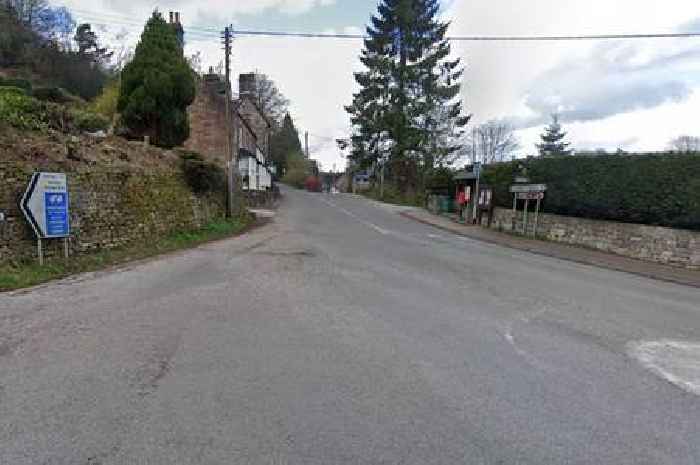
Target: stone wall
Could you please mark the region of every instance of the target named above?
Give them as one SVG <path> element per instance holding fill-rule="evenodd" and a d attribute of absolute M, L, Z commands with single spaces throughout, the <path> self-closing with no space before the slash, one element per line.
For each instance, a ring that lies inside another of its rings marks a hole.
<path fill-rule="evenodd" d="M 130 243 L 151 241 L 180 231 L 196 229 L 215 219 L 223 218 L 225 213 L 225 198 L 223 194 L 200 196 L 193 194 L 183 177 L 177 154 L 152 148 L 143 148 L 140 144 L 112 141 L 93 143 L 83 141 L 79 152 L 73 155 L 73 159 L 60 159 L 60 143 L 43 144 L 30 140 L 21 149 L 26 157 L 42 149 L 40 158 L 0 160 L 0 210 L 5 216 L 5 221 L 0 221 L 0 264 L 36 257 L 36 238 L 17 205 L 34 171 L 63 172 L 67 174 L 70 204 L 71 232 L 70 246 L 73 253 L 84 253 L 92 250 L 116 247 Z M 45 240 L 48 257 L 59 255 L 62 250 L 62 240 Z"/>
<path fill-rule="evenodd" d="M 700 232 L 643 225 L 594 220 L 549 214 L 540 214 L 537 235 L 543 239 L 590 248 L 638 259 L 694 269 L 700 269 Z M 492 228 L 509 232 L 513 230 L 513 215 L 511 209 L 495 208 Z M 514 231 L 520 232 L 523 230 L 523 213 L 521 209 L 518 213 Z M 529 212 L 528 219 L 531 234 L 534 221 L 534 212 Z"/>

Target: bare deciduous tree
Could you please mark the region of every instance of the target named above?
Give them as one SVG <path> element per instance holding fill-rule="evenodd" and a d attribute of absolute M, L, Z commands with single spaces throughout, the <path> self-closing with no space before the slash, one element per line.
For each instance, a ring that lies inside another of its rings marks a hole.
<path fill-rule="evenodd" d="M 256 93 L 257 91 L 256 102 L 260 109 L 270 121 L 279 128 L 285 115 L 288 113 L 289 101 L 279 90 L 274 82 L 267 75 L 260 73 L 256 73 Z"/>
<path fill-rule="evenodd" d="M 700 152 L 700 137 L 684 135 L 672 139 L 669 145 L 671 149 L 679 152 L 686 153 L 696 153 Z"/>
<path fill-rule="evenodd" d="M 467 136 L 462 154 L 468 157 L 474 162 L 481 162 L 486 164 L 503 161 L 513 154 L 520 146 L 518 139 L 512 126 L 506 123 L 499 121 L 489 121 L 473 128 L 473 129 Z"/>

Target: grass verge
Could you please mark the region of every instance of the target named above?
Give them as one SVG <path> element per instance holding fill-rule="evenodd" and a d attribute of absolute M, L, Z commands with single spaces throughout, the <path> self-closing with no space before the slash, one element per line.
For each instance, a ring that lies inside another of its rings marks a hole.
<path fill-rule="evenodd" d="M 41 267 L 36 261 L 0 266 L 0 291 L 14 290 L 29 287 L 56 279 L 84 272 L 98 271 L 107 267 L 156 256 L 175 251 L 193 247 L 204 243 L 233 236 L 242 232 L 252 224 L 254 220 L 250 215 L 232 220 L 222 220 L 213 222 L 198 230 L 177 233 L 159 240 L 117 248 L 100 250 L 94 253 L 74 255 L 67 261 L 56 257 Z"/>

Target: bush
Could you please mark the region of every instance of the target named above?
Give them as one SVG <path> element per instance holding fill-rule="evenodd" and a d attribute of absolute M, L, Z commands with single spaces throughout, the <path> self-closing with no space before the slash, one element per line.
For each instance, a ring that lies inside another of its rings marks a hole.
<path fill-rule="evenodd" d="M 108 129 L 109 121 L 101 115 L 76 109 L 71 109 L 65 106 L 49 102 L 44 102 L 25 95 L 21 89 L 0 87 L 0 121 L 19 129 L 28 130 L 45 130 L 50 128 L 66 132 L 92 132 Z"/>
<path fill-rule="evenodd" d="M 196 152 L 181 152 L 182 164 L 182 168 L 185 179 L 194 193 L 201 194 L 215 192 L 226 193 L 226 174 L 224 170 L 216 164 L 206 161 Z"/>
<path fill-rule="evenodd" d="M 72 111 L 73 117 L 73 123 L 76 130 L 87 132 L 107 131 L 111 121 L 99 114 L 95 113 L 77 110 Z"/>
<path fill-rule="evenodd" d="M 425 195 L 418 192 L 403 192 L 394 184 L 389 182 L 385 182 L 383 193 L 383 198 L 380 194 L 380 189 L 378 184 L 373 185 L 369 190 L 362 192 L 363 195 L 372 199 L 391 204 L 409 206 L 425 206 Z"/>
<path fill-rule="evenodd" d="M 439 167 L 432 170 L 426 174 L 425 183 L 425 187 L 427 191 L 438 192 L 448 195 L 454 195 L 455 188 L 456 186 L 453 179 L 454 174 L 448 167 Z"/>
<path fill-rule="evenodd" d="M 29 80 L 21 79 L 6 78 L 0 77 L 0 87 L 13 87 L 23 89 L 25 94 L 32 94 L 32 86 Z"/>
<path fill-rule="evenodd" d="M 485 169 L 484 180 L 495 189 L 495 203 L 506 208 L 512 206 L 512 197 L 508 191 L 518 164 L 523 164 L 531 182 L 548 184 L 548 190 L 544 205 L 544 212 L 587 218 L 700 230 L 700 155 L 655 154 L 651 155 L 621 155 L 539 158 L 490 166 Z"/>
<path fill-rule="evenodd" d="M 301 189 L 305 188 L 305 182 L 309 174 L 309 163 L 301 153 L 292 152 L 287 155 L 286 162 L 286 171 L 282 179 L 282 182 L 296 188 Z"/>
<path fill-rule="evenodd" d="M 27 130 L 37 130 L 46 128 L 46 123 L 44 120 L 45 114 L 42 110 L 41 103 L 32 98 L 27 96 L 19 89 L 13 87 L 0 88 L 0 122 L 17 128 Z"/>
<path fill-rule="evenodd" d="M 22 95 L 26 96 L 28 92 L 24 89 L 19 87 L 9 86 L 0 86 L 0 92 L 7 94 L 14 95 Z"/>
<path fill-rule="evenodd" d="M 62 103 L 62 104 L 74 102 L 76 99 L 76 97 L 72 95 L 65 90 L 59 87 L 40 87 L 34 89 L 32 94 L 34 98 L 38 99 L 38 100 L 56 103 Z"/>
<path fill-rule="evenodd" d="M 112 121 L 117 112 L 117 106 L 119 97 L 120 85 L 120 80 L 114 80 L 104 88 L 102 92 L 94 101 L 91 106 L 92 110 L 93 111 L 100 114 L 109 120 Z"/>

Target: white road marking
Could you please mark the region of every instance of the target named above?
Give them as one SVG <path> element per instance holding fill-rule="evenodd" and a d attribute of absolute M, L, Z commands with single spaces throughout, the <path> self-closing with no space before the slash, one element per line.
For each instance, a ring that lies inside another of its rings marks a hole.
<path fill-rule="evenodd" d="M 680 388 L 693 394 L 700 395 L 700 343 L 694 343 L 686 341 L 661 340 L 655 341 L 632 342 L 628 345 L 630 355 L 637 360 L 647 369 Z"/>
<path fill-rule="evenodd" d="M 319 198 L 320 201 L 332 207 L 333 208 L 342 212 L 368 227 L 378 232 L 383 235 L 387 235 L 391 234 L 391 232 L 376 225 L 359 217 L 350 211 L 334 203 L 329 201 L 322 198 Z"/>

